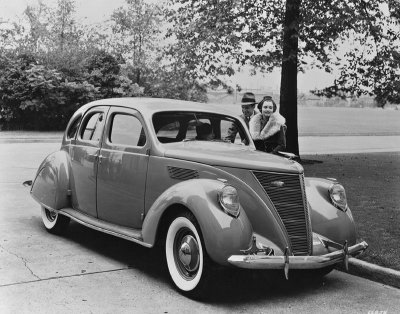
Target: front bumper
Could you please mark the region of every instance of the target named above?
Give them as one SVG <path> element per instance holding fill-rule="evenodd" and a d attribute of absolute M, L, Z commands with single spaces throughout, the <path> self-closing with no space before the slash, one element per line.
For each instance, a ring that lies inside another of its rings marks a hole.
<path fill-rule="evenodd" d="M 348 257 L 358 255 L 367 249 L 368 245 L 365 241 L 349 247 L 345 244 L 342 249 L 320 256 L 290 256 L 287 254 L 280 256 L 252 255 L 233 255 L 228 258 L 228 262 L 233 265 L 241 268 L 256 269 L 285 269 L 286 272 L 289 269 L 317 269 L 343 262 L 347 265 Z"/>

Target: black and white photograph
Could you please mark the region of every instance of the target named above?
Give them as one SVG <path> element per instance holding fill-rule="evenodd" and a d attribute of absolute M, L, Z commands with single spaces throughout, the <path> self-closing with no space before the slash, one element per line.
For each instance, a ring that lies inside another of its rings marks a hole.
<path fill-rule="evenodd" d="M 0 0 L 0 313 L 306 313 L 353 313 L 380 314 L 399 313 L 400 305 L 400 0 L 303 1 L 295 0 Z"/>

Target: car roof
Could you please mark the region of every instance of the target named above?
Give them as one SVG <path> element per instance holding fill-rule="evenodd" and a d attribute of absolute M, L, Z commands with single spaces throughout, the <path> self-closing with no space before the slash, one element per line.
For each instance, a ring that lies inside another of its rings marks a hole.
<path fill-rule="evenodd" d="M 158 98 L 130 97 L 123 98 L 113 98 L 94 101 L 81 107 L 79 111 L 86 111 L 92 107 L 104 105 L 109 106 L 118 106 L 136 109 L 143 114 L 150 116 L 155 112 L 176 111 L 198 111 L 216 113 L 232 116 L 232 110 L 228 111 L 222 104 L 213 104 L 188 101 L 172 99 Z"/>

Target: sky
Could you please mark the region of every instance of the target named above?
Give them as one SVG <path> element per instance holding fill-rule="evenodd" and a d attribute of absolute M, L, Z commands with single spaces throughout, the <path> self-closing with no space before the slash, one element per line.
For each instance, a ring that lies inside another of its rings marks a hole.
<path fill-rule="evenodd" d="M 76 14 L 79 22 L 90 24 L 100 23 L 107 20 L 113 11 L 124 4 L 126 0 L 76 0 Z M 244 89 L 264 89 L 272 91 L 279 91 L 280 81 L 280 71 L 275 71 L 271 74 L 251 76 L 249 71 L 245 71 L 231 78 L 231 82 L 234 87 L 237 83 Z M 312 89 L 325 87 L 332 84 L 334 77 L 320 70 L 314 69 L 310 69 L 304 74 L 298 73 L 298 90 L 301 92 L 307 92 Z M 36 4 L 39 0 L 0 0 L 0 21 L 14 21 L 21 17 L 25 8 L 29 5 Z M 57 0 L 42 0 L 46 5 L 55 6 Z M 147 0 L 150 2 L 157 2 L 157 0 Z"/>

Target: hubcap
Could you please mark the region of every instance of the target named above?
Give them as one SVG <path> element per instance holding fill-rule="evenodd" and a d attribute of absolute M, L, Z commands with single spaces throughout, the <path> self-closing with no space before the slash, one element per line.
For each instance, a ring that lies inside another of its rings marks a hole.
<path fill-rule="evenodd" d="M 45 209 L 47 219 L 52 222 L 57 218 L 57 213 L 54 211 L 50 211 L 52 210 Z"/>
<path fill-rule="evenodd" d="M 197 242 L 195 238 L 191 235 L 186 235 L 182 239 L 178 254 L 179 254 L 179 259 L 182 264 L 187 271 L 192 272 L 196 270 L 198 268 L 199 264 L 199 250 Z"/>
<path fill-rule="evenodd" d="M 177 233 L 174 242 L 174 255 L 175 263 L 179 272 L 183 278 L 187 280 L 191 280 L 196 276 L 199 269 L 200 261 L 200 255 L 199 246 L 195 236 L 190 229 L 186 228 L 181 228 Z"/>

